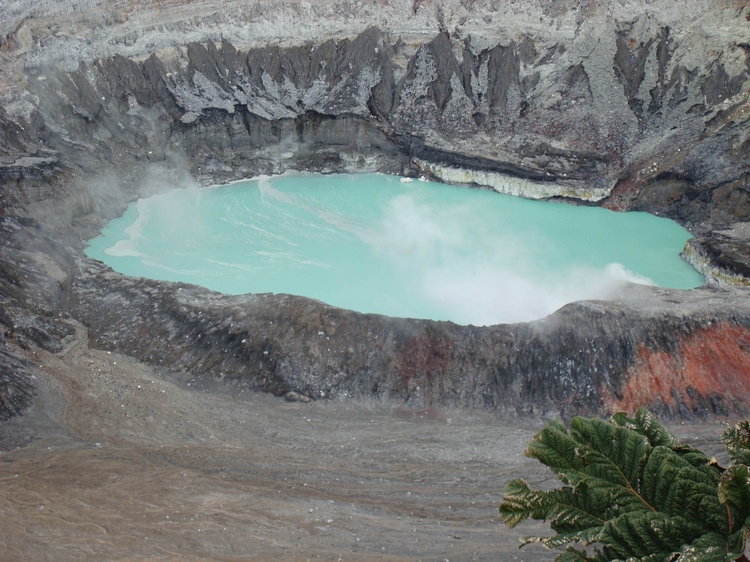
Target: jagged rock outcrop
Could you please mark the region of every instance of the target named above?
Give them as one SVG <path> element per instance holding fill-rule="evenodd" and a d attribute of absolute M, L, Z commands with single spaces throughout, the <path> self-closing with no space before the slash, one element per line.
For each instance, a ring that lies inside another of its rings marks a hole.
<path fill-rule="evenodd" d="M 605 204 L 617 208 L 637 208 L 669 215 L 689 223 L 742 221 L 747 176 L 747 91 L 750 51 L 739 39 L 747 28 L 746 9 L 728 3 L 703 16 L 677 17 L 661 5 L 645 10 L 620 8 L 624 19 L 611 19 L 612 5 L 579 7 L 575 21 L 557 20 L 558 34 L 529 29 L 530 23 L 518 15 L 518 29 L 480 30 L 468 17 L 491 21 L 500 6 L 478 3 L 471 7 L 433 5 L 434 13 L 417 19 L 433 18 L 436 30 L 416 38 L 391 27 L 365 27 L 360 33 L 269 44 L 252 37 L 243 44 L 232 42 L 238 23 L 229 17 L 219 36 L 194 32 L 181 44 L 171 38 L 133 58 L 134 48 L 118 41 L 130 22 L 105 26 L 115 36 L 97 45 L 106 55 L 95 57 L 96 48 L 72 52 L 69 38 L 58 53 L 45 43 L 61 44 L 62 37 L 44 38 L 45 26 L 26 24 L 9 37 L 8 45 L 19 50 L 27 93 L 12 103 L 6 152 L 26 154 L 42 138 L 37 150 L 65 155 L 66 164 L 91 172 L 103 164 L 126 167 L 179 151 L 195 175 L 211 182 L 298 167 L 335 171 L 354 168 L 397 170 L 406 168 L 409 156 L 436 166 L 431 171 L 460 168 L 468 181 L 490 182 L 486 174 L 507 174 L 550 185 L 550 195 L 578 196 L 597 189 L 595 200 L 611 195 Z M 685 188 L 664 199 L 664 179 L 683 182 Z M 541 18 L 559 17 L 562 1 L 557 11 L 537 6 Z M 16 159 L 6 164 L 6 175 L 19 175 Z M 429 12 L 427 4 L 418 4 L 416 12 Z M 552 182 L 566 190 L 553 191 Z"/>
<path fill-rule="evenodd" d="M 212 183 L 294 169 L 422 174 L 539 197 L 561 197 L 672 216 L 702 236 L 692 246 L 696 263 L 710 261 L 724 279 L 747 279 L 747 237 L 722 235 L 717 228 L 739 233 L 750 212 L 750 48 L 744 40 L 750 27 L 750 8 L 733 0 L 677 6 L 668 1 L 536 0 L 519 5 L 511 0 L 282 3 L 225 2 L 220 14 L 207 2 L 28 2 L 17 0 L 0 8 L 0 200 L 7 237 L 0 263 L 0 319 L 15 335 L 15 345 L 56 349 L 70 332 L 66 313 L 86 323 L 96 344 L 198 376 L 219 376 L 279 394 L 291 391 L 313 396 L 379 395 L 414 401 L 522 411 L 602 412 L 646 401 L 674 416 L 748 411 L 746 383 L 749 314 L 743 289 L 667 293 L 649 289 L 631 291 L 632 302 L 571 305 L 546 320 L 526 325 L 477 328 L 358 315 L 292 297 L 221 297 L 193 288 L 125 279 L 81 258 L 82 243 L 128 202 L 167 184 Z"/>
<path fill-rule="evenodd" d="M 718 229 L 707 234 L 701 235 L 689 240 L 683 252 L 684 257 L 713 284 L 733 286 L 750 286 L 750 223 L 746 222 L 736 224 L 727 229 Z"/>

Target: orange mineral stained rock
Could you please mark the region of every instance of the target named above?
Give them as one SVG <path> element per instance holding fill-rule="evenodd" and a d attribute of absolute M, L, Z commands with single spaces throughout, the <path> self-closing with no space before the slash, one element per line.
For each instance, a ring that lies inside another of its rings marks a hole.
<path fill-rule="evenodd" d="M 696 413 L 703 409 L 707 403 L 722 404 L 729 410 L 740 411 L 746 410 L 750 404 L 750 329 L 729 323 L 721 323 L 698 329 L 687 335 L 673 352 L 662 350 L 653 351 L 644 344 L 639 345 L 635 364 L 628 371 L 627 382 L 619 400 L 613 397 L 608 401 L 612 411 L 622 410 L 633 411 L 639 406 L 664 407 L 674 412 L 686 408 L 691 412 Z"/>

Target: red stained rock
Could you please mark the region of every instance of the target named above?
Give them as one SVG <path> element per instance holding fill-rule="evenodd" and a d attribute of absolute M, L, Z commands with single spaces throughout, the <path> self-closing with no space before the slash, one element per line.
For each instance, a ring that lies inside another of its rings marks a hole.
<path fill-rule="evenodd" d="M 653 351 L 644 344 L 639 345 L 635 365 L 628 370 L 627 382 L 619 399 L 611 395 L 607 401 L 611 410 L 633 411 L 640 406 L 667 408 L 673 412 L 685 408 L 694 413 L 704 408 L 706 404 L 723 404 L 728 411 L 746 411 L 750 405 L 750 329 L 727 323 L 722 323 L 699 329 L 687 336 L 673 353 L 663 350 Z"/>

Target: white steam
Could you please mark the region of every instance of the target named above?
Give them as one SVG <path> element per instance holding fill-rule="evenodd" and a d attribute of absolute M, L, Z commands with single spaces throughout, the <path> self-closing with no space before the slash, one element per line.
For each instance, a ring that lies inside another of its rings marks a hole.
<path fill-rule="evenodd" d="M 124 229 L 127 238 L 122 240 L 117 241 L 114 245 L 104 250 L 107 255 L 115 257 L 145 257 L 142 253 L 138 251 L 138 245 L 143 236 L 143 229 L 149 218 L 148 205 L 144 200 L 139 200 L 136 205 L 137 218 L 131 225 Z"/>
<path fill-rule="evenodd" d="M 479 221 L 474 220 L 468 207 L 438 209 L 417 201 L 408 194 L 394 199 L 377 233 L 368 239 L 380 256 L 387 256 L 409 281 L 418 285 L 418 291 L 446 316 L 459 323 L 481 325 L 520 322 L 542 318 L 568 303 L 581 300 L 614 298 L 626 283 L 654 284 L 651 280 L 630 272 L 622 264 L 612 263 L 603 269 L 579 268 L 564 272 L 546 270 L 537 263 L 541 256 L 529 241 L 510 231 L 500 234 L 483 228 Z"/>

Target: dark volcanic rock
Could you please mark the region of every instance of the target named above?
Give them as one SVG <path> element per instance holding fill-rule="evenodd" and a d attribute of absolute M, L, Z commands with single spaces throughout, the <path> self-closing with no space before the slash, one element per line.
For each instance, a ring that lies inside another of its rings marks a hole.
<path fill-rule="evenodd" d="M 714 231 L 694 238 L 688 241 L 684 253 L 689 261 L 712 282 L 721 285 L 731 285 L 750 286 L 750 223 L 737 223 L 730 228 Z"/>
<path fill-rule="evenodd" d="M 667 415 L 692 417 L 740 412 L 750 407 L 750 383 L 742 374 L 750 360 L 750 300 L 739 306 L 726 307 L 720 303 L 727 293 L 711 289 L 696 291 L 689 298 L 677 292 L 634 288 L 629 300 L 618 303 L 589 303 L 569 305 L 547 319 L 526 324 L 478 327 L 358 314 L 299 297 L 284 295 L 223 296 L 190 286 L 124 278 L 95 263 L 87 262 L 71 293 L 70 311 L 90 328 L 95 346 L 125 352 L 145 361 L 199 379 L 207 376 L 281 396 L 293 391 L 312 398 L 377 397 L 402 400 L 416 407 L 435 405 L 494 409 L 526 414 L 604 414 L 615 408 L 631 408 L 637 404 L 631 396 L 634 377 L 651 382 L 648 362 L 651 355 L 668 355 L 676 365 L 688 357 L 698 390 L 675 389 L 676 395 L 655 393 L 637 400 Z M 705 342 L 705 333 L 718 329 L 731 331 L 734 338 L 718 346 L 721 351 L 698 365 L 693 355 Z M 732 387 L 702 381 L 701 368 L 708 367 L 733 383 Z M 692 315 L 669 303 L 673 295 L 689 302 Z"/>
<path fill-rule="evenodd" d="M 15 354 L 5 349 L 5 342 L 1 342 L 0 351 L 0 421 L 4 421 L 13 416 L 21 414 L 30 404 L 35 393 L 36 383 L 32 365 Z"/>
<path fill-rule="evenodd" d="M 261 295 L 225 298 L 193 287 L 126 279 L 80 256 L 84 242 L 135 198 L 169 186 L 214 183 L 295 169 L 329 172 L 371 171 L 434 176 L 541 197 L 566 197 L 624 210 L 637 209 L 675 218 L 700 235 L 685 252 L 716 280 L 747 281 L 749 238 L 718 230 L 732 225 L 736 234 L 750 217 L 750 114 L 746 8 L 721 0 L 709 11 L 657 0 L 639 8 L 635 3 L 544 1 L 433 3 L 428 2 L 346 3 L 227 3 L 221 14 L 204 2 L 113 5 L 104 13 L 98 3 L 82 0 L 71 7 L 45 1 L 0 7 L 0 153 L 2 251 L 0 258 L 0 317 L 14 346 L 61 351 L 72 332 L 66 314 L 84 322 L 94 343 L 192 377 L 215 377 L 282 395 L 292 391 L 309 397 L 382 396 L 414 403 L 494 408 L 520 412 L 600 413 L 647 403 L 668 414 L 689 416 L 749 411 L 747 294 L 740 289 L 675 292 L 633 288 L 620 302 L 572 304 L 541 322 L 483 328 L 355 314 L 296 297 Z M 21 408 L 32 385 L 24 370 L 7 354 L 3 396 L 10 412 Z"/>
<path fill-rule="evenodd" d="M 36 385 L 33 366 L 21 356 L 21 350 L 37 347 L 53 352 L 60 352 L 74 329 L 63 318 L 62 307 L 65 293 L 69 285 L 73 262 L 68 254 L 55 242 L 39 234 L 39 226 L 35 221 L 14 216 L 4 211 L 0 216 L 0 255 L 4 258 L 0 262 L 0 420 L 22 412 L 30 404 Z"/>

